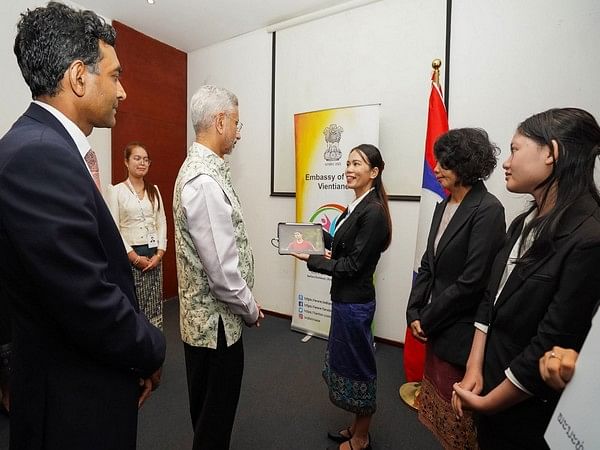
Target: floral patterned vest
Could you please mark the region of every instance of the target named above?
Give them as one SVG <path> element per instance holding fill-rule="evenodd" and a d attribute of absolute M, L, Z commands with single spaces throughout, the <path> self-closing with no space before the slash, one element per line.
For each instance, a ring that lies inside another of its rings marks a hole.
<path fill-rule="evenodd" d="M 194 142 L 188 150 L 188 155 L 179 172 L 175 185 L 173 204 L 175 227 L 175 246 L 178 280 L 178 289 L 180 305 L 180 325 L 182 340 L 189 345 L 216 349 L 219 316 L 223 321 L 228 347 L 236 342 L 241 336 L 243 325 L 241 317 L 232 313 L 226 303 L 218 301 L 210 290 L 207 276 L 198 256 L 191 236 L 188 230 L 187 220 L 181 204 L 181 195 L 184 185 L 201 174 L 208 175 L 218 183 L 232 207 L 232 220 L 239 257 L 238 267 L 242 276 L 251 290 L 254 283 L 254 262 L 252 250 L 249 244 L 239 199 L 232 186 L 229 164 L 214 153 L 205 154 L 201 145 Z"/>

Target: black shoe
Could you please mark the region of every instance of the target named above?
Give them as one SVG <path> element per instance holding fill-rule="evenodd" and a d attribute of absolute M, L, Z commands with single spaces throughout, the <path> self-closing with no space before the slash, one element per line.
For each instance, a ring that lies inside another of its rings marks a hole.
<path fill-rule="evenodd" d="M 350 426 L 346 429 L 335 432 L 330 431 L 329 430 L 327 434 L 329 439 L 333 440 L 335 442 L 342 443 L 347 441 L 351 439 L 352 435 L 350 431 Z M 347 435 L 347 436 L 341 433 L 346 431 Z"/>

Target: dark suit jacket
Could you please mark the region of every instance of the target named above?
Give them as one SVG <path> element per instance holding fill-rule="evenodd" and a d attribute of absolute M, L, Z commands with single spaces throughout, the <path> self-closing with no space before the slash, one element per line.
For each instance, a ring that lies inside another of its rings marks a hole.
<path fill-rule="evenodd" d="M 597 272 L 600 265 L 600 208 L 590 195 L 586 195 L 568 209 L 559 224 L 557 237 L 551 250 L 543 259 L 519 271 L 518 265 L 512 272 L 494 306 L 494 300 L 511 250 L 523 228 L 524 216 L 517 218 L 512 224 L 507 234 L 507 242 L 495 260 L 490 278 L 489 288 L 477 314 L 477 321 L 490 324 L 486 340 L 484 372 L 484 392 L 488 392 L 505 379 L 505 371 L 508 367 L 516 378 L 534 397 L 507 410 L 498 417 L 515 422 L 524 421 L 532 430 L 532 435 L 541 436 L 558 398 L 558 394 L 549 388 L 540 377 L 538 365 L 539 358 L 555 345 L 579 350 L 590 327 L 595 305 L 600 295 L 600 277 Z"/>
<path fill-rule="evenodd" d="M 459 206 L 440 239 L 437 250 L 434 255 L 434 242 L 448 199 L 436 205 L 428 238 L 427 248 L 424 254 L 408 301 L 407 316 L 408 325 L 415 320 L 419 320 L 430 345 L 436 355 L 446 361 L 464 366 L 468 357 L 474 332 L 473 322 L 475 314 L 485 292 L 492 263 L 503 242 L 505 230 L 504 208 L 498 200 L 486 190 L 484 183 L 480 181 L 473 185 Z"/>
<path fill-rule="evenodd" d="M 347 303 L 364 303 L 375 300 L 375 290 L 373 282 L 373 274 L 390 232 L 384 210 L 374 189 L 358 204 L 349 216 L 336 231 L 333 239 L 331 260 L 319 255 L 310 255 L 307 269 L 332 276 L 332 280 L 330 292 L 332 301 Z"/>
<path fill-rule="evenodd" d="M 11 449 L 135 449 L 137 418 L 138 378 L 152 373 L 163 363 L 165 352 L 165 337 L 143 317 L 137 305 L 131 271 L 121 238 L 103 198 L 96 187 L 75 144 L 59 121 L 38 105 L 33 104 L 0 141 L 0 255 L 0 282 L 12 306 L 13 324 L 13 371 L 11 379 Z"/>

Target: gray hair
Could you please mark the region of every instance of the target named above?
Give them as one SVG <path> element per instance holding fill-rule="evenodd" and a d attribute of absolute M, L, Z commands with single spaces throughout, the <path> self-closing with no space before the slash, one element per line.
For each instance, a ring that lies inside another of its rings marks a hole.
<path fill-rule="evenodd" d="M 222 112 L 232 112 L 238 105 L 238 100 L 235 94 L 223 88 L 212 85 L 204 85 L 199 88 L 192 98 L 190 104 L 190 110 L 192 123 L 196 133 L 207 130 L 211 125 L 216 115 Z"/>

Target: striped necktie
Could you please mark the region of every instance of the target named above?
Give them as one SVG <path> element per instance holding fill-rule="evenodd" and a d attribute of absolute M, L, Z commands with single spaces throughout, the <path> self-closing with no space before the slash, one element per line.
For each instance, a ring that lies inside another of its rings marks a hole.
<path fill-rule="evenodd" d="M 85 155 L 84 159 L 91 173 L 93 179 L 99 191 L 101 191 L 101 186 L 99 173 L 99 169 L 97 157 L 95 153 L 91 148 Z"/>

